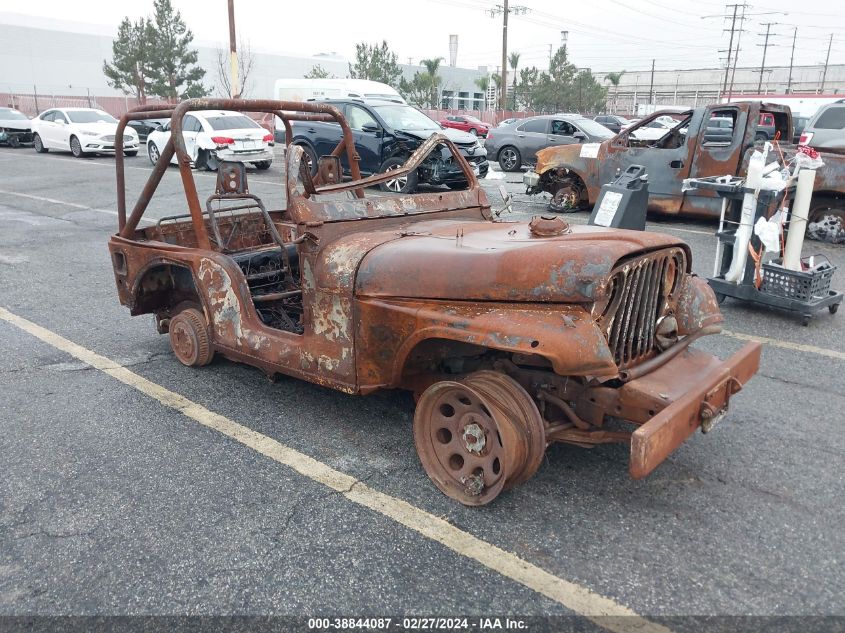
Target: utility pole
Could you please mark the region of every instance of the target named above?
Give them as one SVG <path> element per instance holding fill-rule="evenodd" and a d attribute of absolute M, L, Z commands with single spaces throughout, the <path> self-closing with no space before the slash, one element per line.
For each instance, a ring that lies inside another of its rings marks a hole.
<path fill-rule="evenodd" d="M 241 89 L 240 89 L 236 40 L 236 36 L 234 12 L 234 0 L 228 0 L 229 35 L 230 55 L 230 94 L 231 98 L 240 98 Z"/>
<path fill-rule="evenodd" d="M 765 69 L 765 63 L 770 33 L 770 27 L 779 24 L 772 21 L 761 25 L 762 26 L 766 26 L 766 34 L 759 33 L 758 35 L 765 35 L 764 45 L 757 44 L 763 47 L 763 54 L 757 91 L 759 95 L 762 87 L 763 76 Z"/>
<path fill-rule="evenodd" d="M 652 61 L 651 75 L 650 86 L 649 97 L 649 101 L 650 105 L 654 105 L 654 82 L 655 62 L 655 58 Z"/>
<path fill-rule="evenodd" d="M 728 96 L 727 101 L 729 102 L 732 96 L 734 81 L 738 60 L 738 56 L 741 50 L 741 40 L 744 29 L 742 28 L 746 17 L 746 9 L 748 5 L 745 3 L 739 5 L 742 9 L 742 13 L 739 18 L 740 22 L 740 26 L 737 38 L 737 43 L 733 61 L 733 65 L 730 82 L 728 89 Z"/>
<path fill-rule="evenodd" d="M 832 44 L 833 37 L 833 33 L 830 34 L 829 43 L 825 64 L 821 82 L 820 94 L 824 94 L 824 87 L 826 79 L 827 69 L 828 71 L 829 60 Z"/>
<path fill-rule="evenodd" d="M 511 12 L 518 14 L 523 14 L 528 12 L 528 7 L 522 6 L 517 6 L 509 7 L 509 0 L 504 0 L 502 5 L 497 5 L 489 11 L 492 18 L 502 12 L 503 16 L 502 43 L 502 63 L 500 75 L 500 86 L 501 90 L 500 99 L 500 109 L 504 110 L 507 105 L 507 68 L 508 58 L 507 54 L 508 22 L 508 17 Z"/>
<path fill-rule="evenodd" d="M 740 5 L 738 4 L 731 5 L 726 5 L 726 9 L 732 6 L 733 8 L 733 14 L 730 32 L 729 47 L 727 53 L 727 60 L 725 74 L 723 83 L 722 94 L 727 90 L 729 72 L 731 67 L 731 60 L 733 49 L 733 40 L 736 27 L 737 11 Z"/>
<path fill-rule="evenodd" d="M 789 74 L 788 79 L 788 83 L 786 91 L 787 95 L 791 93 L 793 70 L 794 55 L 797 37 L 797 27 L 795 27 L 794 30 L 793 40 L 790 61 Z"/>

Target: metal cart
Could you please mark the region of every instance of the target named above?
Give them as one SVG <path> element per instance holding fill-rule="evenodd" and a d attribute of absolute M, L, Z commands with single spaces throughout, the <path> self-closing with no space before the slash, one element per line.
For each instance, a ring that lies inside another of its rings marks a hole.
<path fill-rule="evenodd" d="M 762 282 L 759 289 L 755 283 L 755 260 L 748 256 L 740 283 L 727 282 L 725 276 L 733 259 L 737 228 L 740 224 L 744 195 L 752 191 L 744 186 L 744 180 L 736 177 L 712 177 L 690 180 L 686 184 L 694 188 L 714 191 L 723 199 L 717 235 L 718 241 L 713 276 L 707 279 L 721 304 L 727 296 L 790 312 L 799 316 L 803 325 L 807 326 L 814 313 L 826 307 L 832 315 L 836 313 L 843 300 L 843 293 L 830 290 L 830 283 L 836 268 L 822 255 L 812 255 L 813 260 L 825 260 L 817 269 L 806 272 L 789 270 L 777 265 L 779 260 L 761 264 Z M 763 190 L 759 192 L 752 224 L 756 223 L 759 217 L 769 218 L 782 202 L 784 197 L 794 195 L 794 186 L 778 192 Z M 759 238 L 752 233 L 750 244 L 755 251 L 759 252 L 761 243 Z M 804 257 L 801 261 L 808 262 L 811 257 Z"/>

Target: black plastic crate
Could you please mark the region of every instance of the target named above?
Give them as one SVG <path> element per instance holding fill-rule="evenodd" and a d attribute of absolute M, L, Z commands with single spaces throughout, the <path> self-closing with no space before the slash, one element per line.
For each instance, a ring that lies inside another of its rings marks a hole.
<path fill-rule="evenodd" d="M 763 276 L 761 291 L 769 294 L 807 302 L 817 298 L 826 296 L 829 292 L 831 280 L 836 269 L 824 255 L 813 255 L 814 263 L 822 262 L 822 265 L 811 272 L 793 271 L 774 264 L 780 264 L 782 260 L 775 260 L 771 263 L 762 264 Z M 804 257 L 801 261 L 809 266 L 809 257 Z"/>

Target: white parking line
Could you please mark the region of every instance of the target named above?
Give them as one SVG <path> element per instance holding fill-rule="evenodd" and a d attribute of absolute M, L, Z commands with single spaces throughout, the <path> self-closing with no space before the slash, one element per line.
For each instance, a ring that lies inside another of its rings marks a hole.
<path fill-rule="evenodd" d="M 774 339 L 766 337 L 725 330 L 721 333 L 739 340 L 757 342 L 776 347 L 793 351 L 798 351 L 815 354 L 838 360 L 845 360 L 845 352 L 809 345 Z"/>
<path fill-rule="evenodd" d="M 44 202 L 66 206 L 78 209 L 116 216 L 118 215 L 116 210 L 102 209 L 56 199 L 0 189 L 0 194 L 4 195 L 15 196 L 35 200 L 40 202 Z M 143 217 L 140 221 L 144 222 L 155 223 L 155 221 Z"/>
<path fill-rule="evenodd" d="M 114 163 L 95 162 L 81 159 L 56 156 L 45 157 L 36 155 L 29 155 L 21 154 L 20 158 L 35 160 L 52 160 L 71 163 L 78 166 L 85 166 L 106 167 L 115 170 Z M 256 182 L 268 184 L 279 185 L 283 184 L 284 179 L 280 177 L 278 181 L 265 180 L 257 178 L 249 177 L 249 183 Z M 124 165 L 125 169 L 131 169 L 144 171 L 150 174 L 152 166 L 148 167 L 143 167 L 135 165 L 128 165 L 125 160 Z M 200 176 L 216 178 L 216 173 L 196 170 L 192 170 L 195 176 Z M 175 170 L 176 165 L 172 165 L 173 169 L 173 173 L 179 173 Z"/>
<path fill-rule="evenodd" d="M 562 579 L 453 525 L 445 520 L 397 498 L 370 488 L 361 481 L 311 457 L 212 411 L 135 373 L 113 361 L 0 307 L 0 318 L 37 338 L 194 420 L 290 468 L 316 482 L 336 491 L 352 502 L 368 508 L 428 538 L 438 542 L 462 556 L 472 560 L 554 601 L 606 629 L 619 633 L 670 633 L 668 628 L 645 619 L 629 608 L 573 582 Z"/>

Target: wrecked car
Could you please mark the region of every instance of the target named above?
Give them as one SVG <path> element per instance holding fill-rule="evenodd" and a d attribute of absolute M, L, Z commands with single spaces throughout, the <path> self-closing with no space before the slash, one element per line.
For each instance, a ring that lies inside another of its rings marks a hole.
<path fill-rule="evenodd" d="M 175 357 L 184 365 L 201 368 L 218 356 L 257 367 L 270 376 L 287 375 L 358 396 L 389 388 L 411 391 L 417 401 L 412 434 L 423 468 L 439 490 L 467 506 L 487 504 L 503 491 L 530 479 L 541 465 L 547 444 L 560 441 L 588 449 L 604 443 L 630 444 L 630 476 L 644 478 L 697 430 L 709 431 L 725 414 L 732 398 L 759 368 L 760 344 L 750 343 L 725 361 L 694 348 L 693 341 L 721 330 L 722 317 L 711 289 L 690 271 L 691 253 L 685 242 L 667 235 L 566 224 L 561 218 L 536 217 L 530 222 L 504 221 L 497 215 L 460 150 L 444 135 L 434 133 L 394 172 L 361 177 L 352 129 L 338 108 L 328 103 L 195 99 L 173 106 L 141 106 L 123 117 L 117 132 L 118 147 L 128 120 L 170 115 L 172 133 L 132 211 L 127 214 L 124 165 L 119 151 L 116 168 L 119 231 L 108 240 L 119 300 L 133 315 L 152 314 L 158 331 L 168 335 Z M 278 114 L 291 140 L 291 121 L 333 122 L 343 132 L 339 144 L 318 159 L 313 177 L 302 147 L 288 146 L 285 181 L 286 205 L 272 208 L 250 191 L 243 163 L 221 161 L 213 193 L 201 204 L 181 124 L 187 112 L 212 108 Z M 418 169 L 431 152 L 448 151 L 468 182 L 466 190 L 368 197 L 364 189 Z M 173 155 L 177 156 L 187 206 L 147 227 L 138 225 Z M 352 180 L 344 182 L 340 155 L 349 162 Z"/>
<path fill-rule="evenodd" d="M 0 110 L 0 142 L 14 148 L 20 147 L 23 144 L 29 144 L 33 143 L 33 136 L 30 119 L 23 113 L 13 108 L 3 106 Z"/>
<path fill-rule="evenodd" d="M 701 189 L 682 191 L 683 179 L 728 175 L 743 176 L 756 143 L 764 141 L 762 125 L 775 126 L 774 134 L 780 139 L 780 148 L 788 161 L 798 148 L 790 143 L 793 136 L 791 111 L 788 106 L 755 102 L 740 102 L 696 108 L 682 113 L 663 111 L 655 113 L 604 142 L 552 147 L 538 152 L 536 169 L 523 175 L 528 194 L 551 193 L 550 209 L 557 211 L 587 209 L 595 202 L 602 186 L 635 163 L 644 166 L 649 176 L 649 210 L 655 213 L 713 218 L 719 218 L 722 199 L 713 191 Z M 831 219 L 841 225 L 845 216 L 845 156 L 822 152 L 824 166 L 818 170 L 810 212 L 810 225 Z M 645 129 L 654 121 L 668 115 L 680 120 L 658 138 L 638 138 L 638 131 Z"/>

